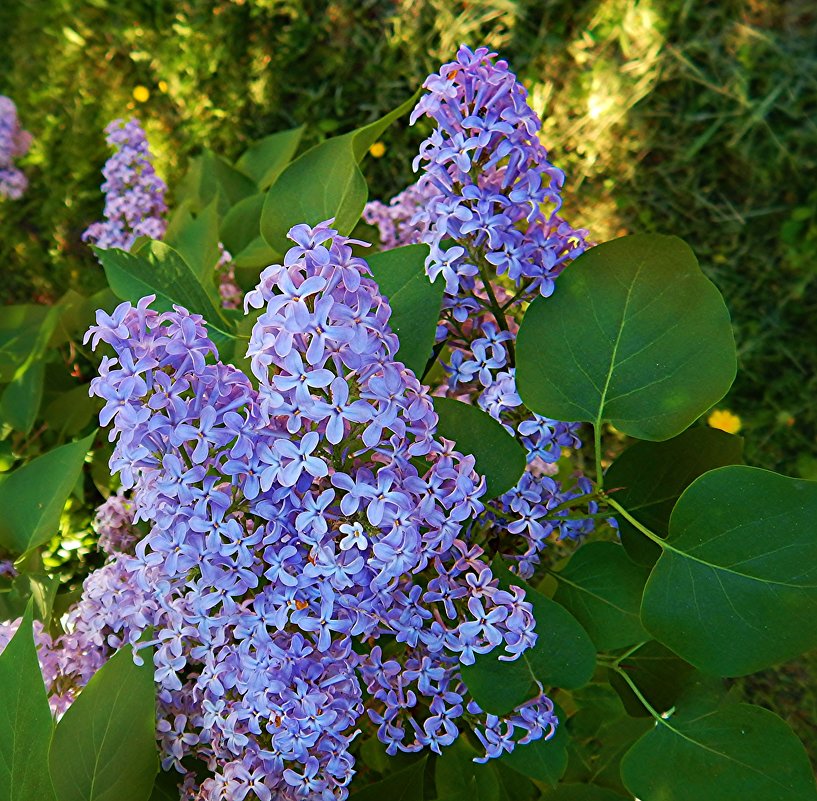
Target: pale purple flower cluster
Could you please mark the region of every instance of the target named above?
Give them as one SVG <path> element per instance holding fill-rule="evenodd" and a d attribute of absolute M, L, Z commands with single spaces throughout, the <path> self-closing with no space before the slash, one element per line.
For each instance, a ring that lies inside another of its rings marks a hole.
<path fill-rule="evenodd" d="M 229 309 L 237 309 L 241 307 L 244 294 L 236 282 L 234 265 L 232 260 L 232 256 L 222 243 L 219 243 L 220 258 L 215 267 L 218 281 L 218 290 L 222 307 Z"/>
<path fill-rule="evenodd" d="M 474 460 L 435 435 L 437 419 L 427 390 L 395 356 L 399 343 L 389 327 L 390 308 L 349 241 L 325 224 L 294 227 L 284 263 L 267 268 L 245 304 L 261 310 L 247 348 L 258 389 L 239 370 L 219 362 L 201 318 L 180 308 L 160 314 L 150 308 L 151 298 L 118 307 L 110 317 L 100 311 L 88 336 L 113 346 L 116 358 L 105 357 L 91 390 L 106 401 L 101 417 L 116 444 L 111 463 L 136 505 L 136 517 L 152 526 L 131 557 L 118 557 L 131 573 L 132 593 L 144 595 L 140 621 L 130 598 L 119 628 L 96 629 L 109 645 L 135 641 L 146 626 L 153 625 L 164 766 L 184 770 L 180 759 L 190 754 L 206 761 L 214 774 L 198 788 L 201 799 L 344 799 L 355 769 L 349 747 L 367 711 L 389 753 L 430 748 L 438 752 L 458 736 L 458 723 L 475 726 L 489 758 L 552 732 L 557 722 L 551 701 L 542 693 L 504 720 L 483 713 L 469 696 L 458 672 L 479 654 L 502 648 L 504 659 L 514 659 L 535 643 L 533 612 L 520 587 L 500 588 L 481 549 L 465 539 L 472 519 L 483 510 L 484 479 L 474 473 Z"/>
<path fill-rule="evenodd" d="M 117 493 L 109 498 L 97 509 L 93 525 L 98 537 L 98 547 L 107 554 L 112 555 L 119 553 L 130 553 L 138 540 L 142 535 L 134 524 L 134 518 L 135 510 L 133 502 L 125 496 L 124 491 L 120 489 Z"/>
<path fill-rule="evenodd" d="M 362 217 L 364 221 L 378 228 L 381 247 L 386 250 L 404 245 L 422 242 L 426 234 L 428 219 L 420 212 L 427 201 L 438 196 L 440 192 L 430 181 L 412 184 L 395 196 L 386 204 L 379 201 L 371 201 L 365 205 Z"/>
<path fill-rule="evenodd" d="M 12 100 L 8 97 L 0 95 L 0 197 L 4 196 L 12 200 L 20 199 L 28 185 L 27 177 L 14 163 L 15 159 L 24 156 L 29 150 L 32 138 L 30 133 L 22 129 L 19 122 L 16 106 Z"/>
<path fill-rule="evenodd" d="M 115 120 L 106 127 L 107 141 L 115 151 L 106 163 L 102 173 L 106 179 L 101 188 L 106 196 L 104 213 L 105 221 L 93 223 L 83 234 L 82 239 L 101 248 L 117 248 L 129 250 L 138 237 L 143 236 L 160 240 L 166 229 L 165 215 L 167 208 L 165 201 L 166 184 L 156 174 L 145 133 L 136 119 L 127 121 Z"/>

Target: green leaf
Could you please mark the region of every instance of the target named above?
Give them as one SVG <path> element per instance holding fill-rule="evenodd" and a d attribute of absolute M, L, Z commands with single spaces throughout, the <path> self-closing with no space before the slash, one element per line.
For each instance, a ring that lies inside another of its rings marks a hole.
<path fill-rule="evenodd" d="M 427 759 L 426 756 L 406 768 L 392 773 L 385 779 L 365 786 L 357 790 L 353 788 L 349 797 L 351 801 L 423 801 L 424 776 Z"/>
<path fill-rule="evenodd" d="M 359 219 L 368 197 L 366 182 L 353 154 L 351 138 L 349 134 L 327 140 L 307 151 L 287 167 L 268 191 L 261 218 L 261 233 L 266 242 L 277 252 L 284 253 L 291 244 L 286 235 L 293 226 L 303 223 L 313 226 L 333 217 L 332 226 L 343 235 L 349 234 Z"/>
<path fill-rule="evenodd" d="M 46 406 L 43 412 L 43 419 L 46 424 L 61 437 L 69 437 L 77 435 L 91 424 L 101 406 L 101 401 L 96 396 L 90 397 L 87 384 L 83 384 L 72 389 L 58 393 L 54 399 Z"/>
<path fill-rule="evenodd" d="M 304 129 L 304 125 L 296 128 L 274 133 L 252 144 L 242 155 L 236 163 L 236 168 L 252 178 L 261 190 L 267 189 L 274 181 L 292 159 L 300 142 Z"/>
<path fill-rule="evenodd" d="M 32 626 L 32 608 L 30 604 L 15 635 L 0 655 L 0 801 L 53 801 L 54 794 L 46 767 L 53 722 L 38 661 Z"/>
<path fill-rule="evenodd" d="M 535 681 L 539 681 L 544 687 L 553 686 L 565 689 L 581 687 L 589 681 L 595 669 L 595 649 L 589 637 L 578 621 L 562 606 L 538 592 L 508 570 L 507 566 L 497 556 L 491 566 L 501 588 L 507 590 L 513 585 L 525 590 L 527 600 L 532 604 L 536 627 L 537 641 L 535 646 L 522 654 L 518 659 L 508 662 L 498 660 L 501 648 L 477 657 L 474 665 L 460 667 L 463 679 L 477 703 L 487 712 L 499 715 L 505 714 L 537 693 Z"/>
<path fill-rule="evenodd" d="M 203 315 L 210 336 L 219 348 L 233 338 L 233 327 L 223 316 L 215 298 L 215 286 L 210 291 L 204 287 L 190 267 L 174 249 L 162 242 L 152 241 L 136 254 L 117 249 L 94 249 L 104 268 L 110 287 L 119 298 L 135 303 L 145 296 L 155 294 L 157 298 L 152 307 L 162 311 L 170 310 L 175 303 L 193 312 Z"/>
<path fill-rule="evenodd" d="M 526 464 L 525 450 L 518 441 L 505 430 L 499 422 L 476 406 L 449 398 L 433 397 L 434 408 L 439 417 L 437 434 L 455 441 L 460 452 L 473 455 L 476 459 L 476 471 L 487 478 L 486 498 L 496 498 L 515 486 L 524 472 Z"/>
<path fill-rule="evenodd" d="M 681 494 L 692 481 L 709 470 L 723 466 L 742 463 L 743 457 L 743 439 L 712 428 L 696 427 L 662 443 L 636 442 L 620 455 L 606 472 L 605 480 L 608 491 L 634 517 L 659 536 L 667 535 L 671 511 Z M 620 515 L 618 519 L 622 543 L 629 556 L 640 564 L 653 565 L 660 554 L 660 547 L 647 538 Z"/>
<path fill-rule="evenodd" d="M 388 299 L 392 312 L 389 325 L 400 340 L 399 359 L 411 369 L 421 379 L 435 343 L 436 328 L 439 320 L 444 287 L 441 282 L 431 283 L 425 273 L 425 259 L 429 252 L 428 245 L 414 244 L 372 254 L 367 260 L 382 294 Z"/>
<path fill-rule="evenodd" d="M 150 796 L 148 801 L 179 801 L 180 795 L 179 786 L 184 778 L 184 776 L 171 767 L 170 771 L 159 770 Z"/>
<path fill-rule="evenodd" d="M 215 198 L 195 216 L 191 212 L 189 204 L 184 204 L 177 209 L 168 226 L 163 241 L 177 252 L 189 266 L 199 282 L 206 286 L 212 283 L 215 267 L 220 258 L 219 241 L 219 218 Z"/>
<path fill-rule="evenodd" d="M 152 656 L 149 649 L 142 650 L 143 665 L 134 664 L 132 648 L 127 646 L 116 653 L 91 679 L 56 727 L 49 754 L 49 765 L 58 801 L 147 801 L 151 794 L 158 769 L 158 761 L 155 737 L 156 715 Z"/>
<path fill-rule="evenodd" d="M 192 212 L 198 212 L 216 199 L 218 213 L 222 215 L 243 198 L 258 191 L 253 179 L 210 150 L 204 150 L 200 155 L 192 159 L 186 175 L 178 184 L 175 195 L 178 204 L 188 203 Z"/>
<path fill-rule="evenodd" d="M 12 472 L 0 476 L 0 507 L 3 511 L 0 517 L 0 547 L 15 555 L 20 555 L 41 545 L 57 533 L 63 508 L 79 478 L 86 455 L 94 440 L 95 432 L 82 440 L 61 446 L 38 457 Z"/>
<path fill-rule="evenodd" d="M 442 754 L 436 761 L 435 772 L 435 781 L 437 797 L 446 801 L 499 801 L 500 794 L 499 785 L 495 771 L 491 765 L 475 763 L 473 759 L 482 755 L 461 735 L 453 744 L 443 749 Z"/>
<path fill-rule="evenodd" d="M 262 192 L 248 196 L 232 207 L 221 222 L 220 231 L 221 240 L 234 259 L 241 254 L 260 237 L 261 217 L 264 205 L 266 194 Z M 268 253 L 271 249 L 264 242 L 265 249 Z"/>
<path fill-rule="evenodd" d="M 658 642 L 650 640 L 621 662 L 620 666 L 653 708 L 662 713 L 670 709 L 674 704 L 693 674 L 694 668 Z M 618 693 L 629 715 L 646 717 L 649 713 L 635 695 L 627 683 L 618 673 L 610 671 L 610 683 Z"/>
<path fill-rule="evenodd" d="M 540 798 L 539 790 L 529 779 L 513 769 L 505 765 L 503 759 L 491 761 L 495 769 L 499 785 L 500 801 L 531 801 Z"/>
<path fill-rule="evenodd" d="M 545 801 L 631 801 L 628 798 L 609 789 L 595 785 L 570 783 L 561 785 L 553 791 L 548 793 L 544 797 Z"/>
<path fill-rule="evenodd" d="M 620 763 L 623 756 L 633 743 L 653 725 L 652 721 L 644 718 L 633 718 L 627 715 L 619 697 L 609 685 L 591 684 L 572 695 L 579 708 L 567 721 L 568 735 L 568 767 L 563 780 L 565 784 L 583 783 L 626 794 L 620 775 Z"/>
<path fill-rule="evenodd" d="M 344 235 L 349 234 L 359 219 L 368 197 L 366 182 L 358 165 L 371 145 L 389 124 L 412 108 L 416 100 L 416 94 L 396 109 L 374 123 L 346 134 L 326 140 L 301 155 L 284 169 L 268 191 L 261 219 L 261 233 L 268 244 L 279 253 L 283 253 L 289 248 L 287 233 L 294 226 L 301 223 L 312 225 L 333 218 L 333 227 Z"/>
<path fill-rule="evenodd" d="M 38 414 L 43 392 L 43 384 L 45 372 L 45 363 L 41 360 L 33 363 L 22 374 L 17 376 L 4 388 L 0 397 L 0 418 L 13 429 L 28 434 L 31 430 Z"/>
<path fill-rule="evenodd" d="M 527 311 L 518 335 L 517 372 L 519 394 L 528 408 L 549 418 L 592 422 L 597 427 L 606 420 L 626 434 L 646 440 L 664 440 L 678 434 L 727 393 L 736 373 L 735 347 L 728 311 L 716 287 L 703 275 L 690 248 L 678 238 L 658 235 L 627 236 L 589 249 L 560 278 L 553 297 L 536 299 Z"/>
<path fill-rule="evenodd" d="M 786 477 L 754 467 L 726 466 L 701 475 L 683 493 L 672 512 L 669 537 L 662 545 L 663 551 L 646 585 L 641 612 L 643 624 L 654 637 L 701 670 L 724 677 L 748 674 L 793 657 L 817 645 L 817 627 L 806 623 L 817 618 L 817 538 L 814 527 L 817 516 L 817 483 Z"/>
<path fill-rule="evenodd" d="M 504 753 L 499 761 L 525 776 L 555 787 L 564 774 L 568 763 L 567 747 L 568 736 L 565 724 L 566 717 L 564 711 L 557 706 L 556 711 L 559 721 L 554 736 L 547 740 L 541 738 L 524 745 L 517 745 L 513 751 Z"/>
<path fill-rule="evenodd" d="M 642 592 L 648 576 L 647 570 L 632 563 L 621 546 L 611 542 L 591 542 L 578 549 L 564 568 L 555 575 L 560 585 L 552 599 L 566 607 L 585 628 L 598 650 L 606 651 L 625 647 L 648 639 L 639 617 Z"/>
<path fill-rule="evenodd" d="M 0 319 L 0 383 L 12 382 L 18 372 L 38 349 L 44 327 L 49 326 L 49 319 L 54 313 L 53 307 L 33 305 L 4 306 Z"/>
<path fill-rule="evenodd" d="M 705 711 L 698 709 L 686 711 L 681 704 L 669 719 L 662 719 L 631 748 L 622 760 L 621 775 L 628 789 L 635 795 L 645 800 L 682 801 L 806 801 L 817 799 L 814 778 L 804 747 L 783 720 L 765 709 L 744 704 L 736 704 Z"/>

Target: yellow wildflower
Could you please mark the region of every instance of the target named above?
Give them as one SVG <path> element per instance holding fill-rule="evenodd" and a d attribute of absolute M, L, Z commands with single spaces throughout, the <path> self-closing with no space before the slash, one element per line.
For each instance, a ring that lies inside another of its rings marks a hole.
<path fill-rule="evenodd" d="M 165 80 L 160 80 L 158 83 L 158 87 L 161 92 L 163 93 L 167 93 L 168 89 L 168 84 Z"/>
<path fill-rule="evenodd" d="M 726 432 L 732 434 L 736 434 L 741 430 L 742 424 L 740 417 L 728 410 L 716 409 L 709 416 L 707 420 L 709 426 Z"/>
<path fill-rule="evenodd" d="M 146 102 L 150 98 L 150 93 L 147 87 L 140 85 L 135 87 L 132 94 L 134 99 L 135 100 L 140 103 Z"/>
<path fill-rule="evenodd" d="M 384 155 L 386 151 L 386 147 L 382 141 L 377 141 L 370 146 L 369 151 L 370 155 L 375 158 L 380 158 Z"/>

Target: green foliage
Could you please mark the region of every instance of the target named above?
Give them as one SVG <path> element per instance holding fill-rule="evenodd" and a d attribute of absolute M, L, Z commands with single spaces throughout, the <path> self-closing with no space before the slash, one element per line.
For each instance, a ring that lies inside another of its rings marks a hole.
<path fill-rule="evenodd" d="M 634 518 L 661 537 L 667 536 L 671 512 L 680 495 L 693 480 L 707 471 L 718 467 L 742 463 L 743 439 L 715 429 L 696 427 L 662 443 L 636 442 L 615 460 L 605 474 L 606 483 L 617 502 L 623 505 Z M 619 515 L 618 520 L 622 543 L 632 559 L 641 564 L 652 565 L 660 554 L 660 548 L 648 539 L 623 517 Z"/>
<path fill-rule="evenodd" d="M 666 719 L 660 718 L 655 727 L 638 741 L 622 760 L 621 771 L 625 784 L 634 795 L 644 799 L 659 798 L 668 801 L 711 801 L 715 792 L 719 801 L 742 801 L 748 797 L 756 801 L 809 801 L 817 798 L 813 773 L 803 746 L 782 720 L 768 710 L 744 704 L 724 704 L 714 707 L 691 704 L 688 708 L 682 700 L 673 714 Z"/>
<path fill-rule="evenodd" d="M 558 292 L 551 298 L 534 301 L 526 315 L 517 339 L 519 394 L 530 409 L 552 419 L 589 421 L 597 427 L 607 420 L 623 432 L 646 440 L 665 440 L 678 434 L 725 394 L 736 375 L 734 341 L 727 309 L 715 286 L 701 273 L 690 247 L 675 237 L 636 235 L 601 244 L 584 253 L 560 279 Z"/>
<path fill-rule="evenodd" d="M 432 353 L 443 294 L 442 282 L 430 283 L 424 272 L 424 263 L 429 251 L 428 245 L 414 244 L 366 255 L 366 259 L 382 294 L 389 300 L 392 311 L 390 326 L 401 342 L 397 357 L 412 370 L 421 379 Z"/>
<path fill-rule="evenodd" d="M 268 191 L 261 218 L 261 234 L 271 248 L 279 253 L 284 253 L 288 247 L 287 232 L 295 225 L 305 223 L 312 226 L 329 219 L 334 219 L 333 226 L 342 234 L 349 234 L 359 219 L 368 198 L 367 184 L 359 165 L 369 148 L 379 137 L 389 124 L 413 108 L 418 98 L 417 93 L 391 112 L 375 122 L 344 135 L 332 138 L 314 147 L 299 157 L 283 170 Z"/>
<path fill-rule="evenodd" d="M 436 760 L 435 771 L 435 781 L 437 797 L 441 801 L 499 801 L 500 795 L 499 783 L 493 765 L 476 763 L 472 760 L 481 754 L 461 736 L 451 745 L 444 750 L 442 756 Z"/>
<path fill-rule="evenodd" d="M 142 665 L 134 664 L 131 646 L 125 646 L 112 657 L 93 677 L 61 719 L 54 732 L 48 760 L 58 801 L 147 801 L 151 793 L 158 767 L 155 739 L 155 692 L 151 651 L 147 649 L 141 652 Z"/>
<path fill-rule="evenodd" d="M 426 767 L 427 757 L 424 757 L 401 770 L 390 772 L 387 778 L 367 785 L 361 789 L 350 793 L 350 801 L 380 801 L 385 798 L 391 801 L 421 801 L 424 797 L 424 776 Z"/>
<path fill-rule="evenodd" d="M 93 434 L 85 439 L 65 445 L 48 452 L 10 473 L 0 476 L 0 508 L 4 509 L 0 522 L 0 547 L 12 554 L 21 555 L 45 543 L 56 533 L 65 502 L 79 479 L 84 461 L 95 435 Z"/>
<path fill-rule="evenodd" d="M 462 453 L 473 455 L 476 459 L 476 470 L 486 477 L 486 498 L 498 497 L 514 487 L 525 470 L 526 458 L 524 449 L 517 440 L 506 431 L 499 422 L 477 407 L 449 398 L 433 397 L 434 408 L 439 417 L 438 434 L 457 443 L 457 447 Z"/>
<path fill-rule="evenodd" d="M 30 603 L 15 635 L 0 655 L 0 801 L 51 801 L 55 798 L 46 764 L 53 727 L 53 722 L 38 662 L 32 628 L 32 606 Z"/>
<path fill-rule="evenodd" d="M 463 679 L 475 700 L 485 711 L 500 715 L 506 713 L 536 694 L 536 681 L 545 686 L 555 686 L 567 689 L 581 687 L 589 681 L 595 668 L 595 650 L 589 637 L 578 621 L 562 606 L 538 592 L 509 571 L 500 559 L 495 559 L 492 566 L 501 588 L 506 589 L 516 586 L 525 590 L 527 600 L 532 604 L 536 625 L 537 642 L 533 648 L 526 651 L 518 659 L 509 662 L 500 660 L 496 651 L 477 656 L 475 665 L 462 667 Z"/>
<path fill-rule="evenodd" d="M 817 631 L 805 622 L 817 616 L 817 538 L 813 529 L 817 513 L 817 483 L 788 478 L 756 468 L 729 465 L 702 475 L 685 491 L 674 508 L 662 554 L 651 575 L 644 594 L 642 618 L 647 629 L 686 660 L 708 672 L 725 676 L 744 675 L 793 657 L 817 645 Z"/>
<path fill-rule="evenodd" d="M 648 637 L 641 623 L 639 615 L 642 592 L 647 576 L 647 571 L 629 560 L 622 547 L 611 542 L 592 542 L 576 551 L 566 566 L 556 573 L 559 585 L 553 599 L 569 610 L 584 627 L 599 650 L 613 650 L 645 641 Z"/>

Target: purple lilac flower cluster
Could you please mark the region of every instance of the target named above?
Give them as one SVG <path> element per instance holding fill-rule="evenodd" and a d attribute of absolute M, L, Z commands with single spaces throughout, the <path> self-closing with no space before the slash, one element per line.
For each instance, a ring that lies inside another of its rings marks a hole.
<path fill-rule="evenodd" d="M 475 728 L 489 758 L 552 733 L 557 722 L 551 701 L 542 693 L 504 719 L 485 714 L 468 695 L 459 671 L 479 654 L 498 649 L 511 661 L 535 643 L 533 612 L 520 587 L 501 588 L 480 548 L 466 540 L 469 521 L 483 510 L 484 479 L 474 473 L 474 461 L 434 434 L 437 421 L 428 391 L 395 356 L 399 343 L 389 327 L 390 308 L 351 245 L 327 224 L 294 227 L 284 263 L 267 268 L 245 304 L 261 310 L 247 348 L 257 389 L 241 371 L 219 362 L 201 318 L 180 308 L 161 314 L 149 308 L 153 298 L 119 306 L 111 316 L 100 312 L 89 336 L 112 346 L 116 358 L 105 357 L 91 390 L 106 401 L 101 417 L 116 444 L 110 464 L 132 495 L 137 519 L 152 526 L 131 557 L 117 557 L 131 574 L 132 592 L 146 597 L 136 615 L 131 600 L 118 629 L 105 630 L 108 643 L 136 642 L 145 626 L 153 625 L 164 767 L 182 770 L 181 759 L 191 754 L 206 761 L 214 774 L 198 788 L 197 799 L 241 799 L 252 792 L 260 799 L 345 798 L 355 769 L 349 747 L 366 711 L 390 753 L 448 746 L 459 734 L 458 722 Z"/>
<path fill-rule="evenodd" d="M 587 247 L 587 231 L 573 229 L 558 216 L 564 174 L 549 162 L 537 135 L 542 123 L 527 103 L 526 91 L 504 63 L 483 47 L 474 52 L 462 46 L 456 59 L 424 82 L 429 92 L 420 100 L 412 115 L 412 122 L 425 114 L 437 124 L 431 135 L 423 144 L 413 166 L 424 169 L 419 181 L 387 204 L 369 204 L 363 217 L 378 227 L 384 248 L 418 241 L 431 246 L 426 265 L 429 278 L 445 280 L 443 318 L 438 328 L 438 342 L 446 342 L 443 357 L 448 382 L 443 392 L 475 403 L 496 418 L 522 443 L 528 453 L 529 469 L 518 486 L 489 507 L 486 518 L 525 541 L 524 552 L 513 555 L 523 576 L 531 575 L 549 536 L 576 538 L 591 531 L 593 521 L 565 519 L 567 512 L 551 512 L 590 491 L 590 481 L 578 476 L 573 490 L 565 491 L 550 475 L 564 448 L 579 448 L 578 425 L 544 418 L 525 409 L 515 387 L 514 344 L 520 311 L 537 295 L 551 295 L 557 275 Z"/>
<path fill-rule="evenodd" d="M 12 200 L 20 199 L 28 185 L 27 177 L 14 163 L 15 159 L 24 156 L 29 150 L 32 139 L 31 134 L 20 127 L 16 106 L 10 98 L 0 95 L 0 197 L 4 196 Z"/>
<path fill-rule="evenodd" d="M 133 548 L 142 535 L 134 523 L 135 508 L 133 502 L 125 496 L 124 490 L 120 489 L 116 494 L 108 498 L 96 511 L 93 527 L 97 534 L 99 549 L 110 555 L 132 552 Z"/>
<path fill-rule="evenodd" d="M 106 196 L 104 213 L 105 221 L 93 223 L 83 234 L 82 239 L 103 248 L 120 248 L 128 251 L 139 236 L 161 239 L 166 229 L 165 214 L 167 210 L 165 199 L 166 185 L 156 174 L 145 133 L 136 119 L 127 121 L 115 120 L 106 127 L 107 141 L 116 151 L 106 163 L 102 173 L 106 179 L 101 188 Z"/>

